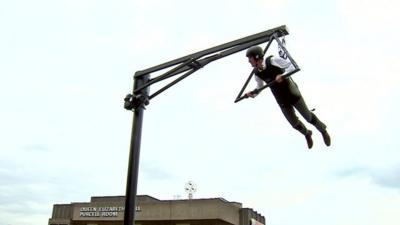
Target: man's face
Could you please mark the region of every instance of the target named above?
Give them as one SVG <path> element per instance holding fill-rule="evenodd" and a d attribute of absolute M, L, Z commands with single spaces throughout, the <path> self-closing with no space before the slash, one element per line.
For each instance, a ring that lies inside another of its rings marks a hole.
<path fill-rule="evenodd" d="M 260 62 L 263 60 L 258 59 L 258 60 L 251 56 L 249 58 L 248 56 L 248 61 L 251 65 L 253 68 L 258 68 L 260 66 Z"/>

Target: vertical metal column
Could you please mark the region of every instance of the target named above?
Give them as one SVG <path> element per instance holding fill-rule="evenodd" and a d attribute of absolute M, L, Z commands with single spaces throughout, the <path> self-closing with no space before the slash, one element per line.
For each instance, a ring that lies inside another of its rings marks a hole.
<path fill-rule="evenodd" d="M 125 201 L 124 225 L 135 225 L 136 200 L 138 177 L 139 163 L 140 151 L 142 128 L 144 107 L 144 103 L 141 103 L 138 107 L 134 109 L 133 123 L 132 128 L 129 159 L 127 178 L 127 183 Z M 149 75 L 137 77 L 135 75 L 134 84 L 134 90 L 143 85 L 149 80 Z M 138 93 L 133 94 L 148 96 L 149 92 L 149 88 L 145 88 Z"/>

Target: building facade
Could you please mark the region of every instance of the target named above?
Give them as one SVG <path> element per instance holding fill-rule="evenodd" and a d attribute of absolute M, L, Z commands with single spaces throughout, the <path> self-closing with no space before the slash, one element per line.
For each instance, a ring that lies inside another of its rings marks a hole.
<path fill-rule="evenodd" d="M 138 195 L 135 218 L 136 225 L 265 225 L 265 217 L 250 208 L 242 208 L 242 204 L 237 202 L 229 202 L 222 198 L 198 199 L 172 200 L 160 200 L 147 195 Z M 124 213 L 125 196 L 106 196 L 104 197 L 92 197 L 90 202 L 82 202 L 67 204 L 54 204 L 53 209 L 52 216 L 49 220 L 48 225 L 123 225 Z"/>

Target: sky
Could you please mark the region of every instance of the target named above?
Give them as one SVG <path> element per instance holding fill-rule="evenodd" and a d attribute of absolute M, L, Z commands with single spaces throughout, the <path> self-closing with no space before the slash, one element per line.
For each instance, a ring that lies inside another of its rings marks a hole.
<path fill-rule="evenodd" d="M 146 194 L 162 200 L 187 197 L 183 186 L 190 180 L 197 184 L 196 198 L 222 197 L 230 201 L 240 202 L 264 215 L 268 225 L 318 224 L 333 225 L 400 225 L 400 156 L 397 130 L 400 124 L 397 117 L 400 112 L 398 85 L 400 81 L 399 47 L 400 31 L 398 27 L 400 2 L 393 0 L 338 0 L 334 1 L 300 0 L 269 1 L 265 0 L 229 1 L 216 0 L 190 1 L 123 0 L 117 1 L 85 0 L 17 0 L 0 2 L 0 136 L 0 225 L 45 225 L 51 216 L 53 204 L 90 201 L 91 196 L 125 195 L 130 139 L 133 113 L 123 108 L 123 97 L 132 91 L 135 72 L 208 48 L 283 25 L 287 25 L 290 34 L 286 38 L 287 48 L 302 70 L 293 75 L 308 105 L 327 126 L 332 138 L 332 145 L 326 148 L 317 129 L 306 123 L 313 131 L 314 147 L 309 150 L 303 137 L 286 122 L 269 89 L 253 99 L 247 99 L 235 104 L 234 100 L 251 70 L 244 51 L 210 64 L 150 101 L 144 113 L 139 175 L 138 194 Z M 256 87 L 253 80 L 248 89 Z"/>

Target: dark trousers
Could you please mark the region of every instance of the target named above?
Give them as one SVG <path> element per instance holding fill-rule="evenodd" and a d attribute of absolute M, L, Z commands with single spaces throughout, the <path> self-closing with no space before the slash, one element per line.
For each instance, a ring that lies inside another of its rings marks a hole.
<path fill-rule="evenodd" d="M 293 104 L 289 105 L 280 106 L 283 113 L 285 117 L 294 129 L 298 130 L 302 134 L 306 135 L 308 130 L 305 126 L 299 119 L 296 114 L 294 109 L 296 109 L 302 116 L 306 121 L 315 126 L 321 133 L 326 131 L 326 125 L 318 119 L 316 115 L 309 110 L 303 98 L 301 96 L 298 101 Z"/>

